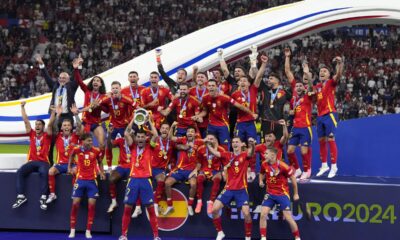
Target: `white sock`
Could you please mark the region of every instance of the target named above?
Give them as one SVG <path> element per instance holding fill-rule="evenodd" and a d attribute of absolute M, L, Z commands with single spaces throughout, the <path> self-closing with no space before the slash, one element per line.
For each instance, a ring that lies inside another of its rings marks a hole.
<path fill-rule="evenodd" d="M 18 193 L 17 198 L 25 198 L 25 195 L 23 194 L 19 194 Z"/>
<path fill-rule="evenodd" d="M 41 195 L 41 199 L 46 199 L 48 197 L 45 195 Z"/>
<path fill-rule="evenodd" d="M 331 164 L 331 168 L 335 168 L 336 169 L 337 168 L 337 164 L 335 163 L 336 164 Z"/>
<path fill-rule="evenodd" d="M 327 168 L 328 166 L 327 162 L 323 163 L 322 164 L 322 168 Z"/>

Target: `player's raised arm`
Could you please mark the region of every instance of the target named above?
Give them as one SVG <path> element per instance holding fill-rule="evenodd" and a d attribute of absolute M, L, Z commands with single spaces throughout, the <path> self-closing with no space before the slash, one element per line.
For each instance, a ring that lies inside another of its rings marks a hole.
<path fill-rule="evenodd" d="M 285 145 L 288 140 L 289 136 L 289 135 L 286 122 L 284 119 L 282 119 L 278 121 L 279 124 L 283 126 L 283 134 L 280 140 L 280 143 L 283 145 Z"/>
<path fill-rule="evenodd" d="M 126 142 L 128 146 L 131 146 L 133 144 L 134 140 L 131 135 L 133 123 L 134 123 L 134 118 L 132 118 L 132 119 L 126 128 L 124 133 L 124 137 Z"/>
<path fill-rule="evenodd" d="M 265 72 L 268 61 L 268 56 L 264 55 L 261 56 L 261 61 L 262 63 L 258 71 L 254 82 L 254 86 L 257 88 L 259 88 L 260 85 Z"/>
<path fill-rule="evenodd" d="M 150 141 L 151 145 L 155 145 L 157 137 L 158 137 L 158 133 L 154 123 L 153 117 L 151 116 L 149 116 L 149 121 L 151 133 L 152 134 L 151 139 Z"/>
<path fill-rule="evenodd" d="M 57 129 L 54 125 L 56 121 L 56 116 L 55 111 L 51 111 L 51 113 L 48 125 L 47 124 L 47 128 L 46 130 L 47 134 L 51 136 L 53 134 L 53 130 Z"/>
<path fill-rule="evenodd" d="M 176 142 L 177 138 L 174 134 L 174 133 L 176 129 L 177 123 L 175 120 L 171 126 L 169 131 L 168 136 L 171 141 Z"/>
<path fill-rule="evenodd" d="M 23 120 L 25 125 L 26 133 L 30 133 L 31 129 L 32 129 L 30 124 L 29 119 L 26 113 L 25 107 L 26 103 L 27 102 L 23 101 L 21 103 L 21 112 L 22 118 Z"/>
<path fill-rule="evenodd" d="M 255 140 L 253 138 L 249 138 L 248 141 L 247 157 L 250 158 L 254 156 L 255 148 Z"/>
<path fill-rule="evenodd" d="M 76 124 L 76 134 L 79 136 L 83 134 L 84 130 L 82 122 L 80 118 L 79 117 L 79 110 L 76 105 L 75 103 L 73 104 L 72 105 L 70 109 L 74 116 Z"/>
<path fill-rule="evenodd" d="M 99 166 L 99 170 L 100 178 L 101 180 L 105 180 L 106 178 L 104 171 L 104 168 L 102 158 L 101 159 L 100 154 L 97 158 L 97 161 Z"/>
<path fill-rule="evenodd" d="M 336 57 L 335 57 L 334 61 L 336 61 L 336 73 L 333 77 L 333 80 L 336 82 L 340 79 L 343 73 L 344 67 L 344 63 L 342 58 L 338 56 Z"/>
<path fill-rule="evenodd" d="M 221 70 L 223 71 L 224 77 L 225 78 L 227 78 L 229 75 L 230 74 L 229 71 L 227 64 L 224 58 L 223 50 L 224 49 L 220 48 L 217 50 L 218 58 L 219 56 Z"/>
<path fill-rule="evenodd" d="M 307 90 L 309 95 L 312 94 L 313 94 L 313 87 L 312 74 L 309 69 L 309 65 L 308 65 L 307 61 L 304 61 L 302 65 L 303 69 L 303 73 L 307 76 L 308 82 L 307 87 L 308 85 L 308 89 Z"/>
<path fill-rule="evenodd" d="M 294 80 L 294 76 L 291 70 L 291 64 L 290 60 L 291 56 L 291 50 L 289 48 L 285 48 L 284 50 L 285 58 L 285 63 L 284 68 L 285 70 L 285 74 L 289 82 L 289 86 Z"/>

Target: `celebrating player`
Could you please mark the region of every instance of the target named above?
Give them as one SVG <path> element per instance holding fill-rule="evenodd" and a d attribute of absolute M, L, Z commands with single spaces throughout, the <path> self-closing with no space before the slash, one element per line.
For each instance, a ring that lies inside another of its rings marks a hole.
<path fill-rule="evenodd" d="M 25 108 L 25 102 L 21 102 L 21 113 L 25 126 L 26 132 L 29 136 L 30 142 L 28 156 L 28 162 L 23 165 L 18 169 L 17 174 L 17 182 L 16 186 L 17 190 L 17 197 L 16 201 L 11 208 L 17 208 L 27 201 L 27 199 L 24 194 L 25 192 L 25 187 L 24 178 L 28 175 L 33 172 L 39 172 L 40 176 L 41 190 L 40 207 L 43 211 L 47 209 L 46 201 L 46 197 L 48 189 L 48 183 L 49 161 L 48 157 L 51 141 L 51 129 L 55 119 L 54 113 L 52 113 L 51 120 L 47 128 L 47 132 L 44 132 L 45 126 L 45 122 L 42 120 L 36 120 L 35 125 L 35 130 L 33 130 L 29 121 Z"/>
<path fill-rule="evenodd" d="M 196 86 L 191 88 L 189 91 L 189 96 L 193 96 L 194 97 L 201 103 L 202 99 L 208 92 L 206 85 L 208 78 L 207 74 L 204 72 L 198 72 L 196 75 Z M 206 115 L 202 120 L 202 122 L 197 122 L 198 130 L 199 128 L 200 136 L 203 138 L 205 138 L 207 131 L 208 122 L 208 118 Z"/>
<path fill-rule="evenodd" d="M 146 132 L 141 128 L 135 132 L 135 140 L 128 134 L 124 135 L 127 143 L 131 150 L 131 167 L 130 178 L 126 188 L 125 199 L 124 203 L 125 203 L 122 221 L 122 234 L 119 239 L 122 240 L 126 240 L 129 226 L 131 219 L 132 205 L 136 203 L 137 199 L 140 198 L 142 204 L 146 206 L 149 217 L 150 224 L 153 232 L 154 239 L 159 239 L 158 234 L 158 225 L 157 218 L 154 207 L 154 199 L 151 181 L 152 174 L 151 167 L 151 163 L 153 155 L 153 149 L 156 144 L 156 139 L 158 134 L 152 119 L 148 122 L 150 123 L 151 134 L 152 134 L 149 145 L 146 141 Z M 128 132 L 132 131 L 133 118 L 126 130 Z"/>
<path fill-rule="evenodd" d="M 202 200 L 204 188 L 204 183 L 207 179 L 213 182 L 210 197 L 208 202 L 207 200 L 207 213 L 210 214 L 212 213 L 212 207 L 217 195 L 220 188 L 220 184 L 222 179 L 221 169 L 222 163 L 221 159 L 216 157 L 211 153 L 205 145 L 199 147 L 197 154 L 197 161 L 198 161 L 196 169 L 198 174 L 197 175 L 197 204 L 195 210 L 196 213 L 200 213 L 202 206 Z M 219 152 L 223 152 L 225 149 L 218 145 L 218 141 L 215 135 L 211 134 L 207 134 L 205 141 L 206 144 L 210 144 L 213 148 L 215 147 Z"/>
<path fill-rule="evenodd" d="M 141 91 L 146 88 L 142 85 L 138 85 L 139 77 L 138 73 L 136 71 L 132 71 L 128 73 L 129 86 L 125 87 L 121 90 L 121 94 L 129 98 L 134 102 L 136 107 L 142 106 L 141 105 Z M 128 119 L 132 119 L 133 111 L 128 114 Z"/>
<path fill-rule="evenodd" d="M 337 83 L 342 76 L 344 65 L 342 58 L 338 56 L 334 59 L 336 63 L 336 74 L 332 78 L 329 70 L 327 66 L 321 66 L 319 73 L 319 78 L 321 82 L 315 86 L 317 93 L 317 107 L 318 111 L 317 124 L 317 131 L 320 147 L 320 154 L 322 165 L 316 176 L 320 176 L 329 170 L 327 162 L 327 142 L 329 146 L 331 157 L 331 169 L 327 178 L 331 178 L 335 177 L 338 170 L 337 165 L 337 147 L 335 139 L 335 135 L 337 124 L 337 114 L 335 104 L 335 92 Z"/>
<path fill-rule="evenodd" d="M 265 186 L 264 181 L 264 177 L 266 177 L 266 194 L 262 206 L 260 220 L 260 232 L 262 240 L 266 240 L 267 234 L 267 216 L 272 208 L 276 205 L 278 205 L 280 210 L 283 211 L 283 215 L 287 222 L 288 222 L 295 240 L 300 240 L 299 230 L 290 210 L 290 203 L 288 182 L 287 178 L 290 178 L 293 186 L 293 200 L 298 202 L 299 198 L 297 184 L 293 168 L 284 163 L 284 162 L 277 159 L 278 149 L 269 146 L 264 156 L 265 161 L 263 161 L 259 178 L 259 184 L 261 188 Z"/>
<path fill-rule="evenodd" d="M 249 164 L 249 159 L 253 158 L 255 143 L 254 139 L 250 138 L 248 142 L 248 150 L 244 152 L 242 151 L 243 143 L 238 136 L 232 139 L 232 144 L 233 152 L 224 152 L 222 153 L 210 144 L 207 144 L 207 148 L 211 153 L 217 157 L 222 157 L 225 164 L 224 169 L 224 173 L 227 179 L 227 181 L 223 191 L 222 191 L 213 205 L 212 213 L 214 225 L 218 233 L 216 239 L 221 240 L 225 237 L 222 227 L 221 218 L 219 214 L 220 210 L 225 206 L 229 206 L 232 201 L 236 201 L 236 207 L 241 208 L 245 221 L 245 239 L 247 240 L 251 239 L 252 222 L 249 207 L 249 198 L 247 190 L 247 179 L 246 175 Z"/>
<path fill-rule="evenodd" d="M 105 181 L 105 176 L 103 170 L 103 165 L 101 159 L 101 151 L 97 148 L 93 147 L 93 140 L 91 135 L 87 133 L 81 135 L 82 145 L 74 148 L 69 158 L 68 169 L 68 173 L 72 174 L 72 161 L 76 156 L 77 172 L 76 176 L 77 178 L 73 188 L 72 199 L 73 199 L 70 218 L 70 231 L 69 238 L 75 238 L 75 228 L 78 211 L 81 200 L 85 194 L 88 198 L 88 214 L 86 230 L 85 234 L 86 238 L 92 238 L 91 229 L 95 214 L 95 210 L 96 200 L 99 195 L 96 178 L 97 178 L 97 166 L 99 166 L 100 179 Z"/>

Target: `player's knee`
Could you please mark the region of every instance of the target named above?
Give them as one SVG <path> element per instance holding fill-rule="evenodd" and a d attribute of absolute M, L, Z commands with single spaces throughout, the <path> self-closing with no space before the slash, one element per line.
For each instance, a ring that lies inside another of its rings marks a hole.
<path fill-rule="evenodd" d="M 291 147 L 289 147 L 287 151 L 288 154 L 290 154 L 294 153 L 295 149 Z"/>

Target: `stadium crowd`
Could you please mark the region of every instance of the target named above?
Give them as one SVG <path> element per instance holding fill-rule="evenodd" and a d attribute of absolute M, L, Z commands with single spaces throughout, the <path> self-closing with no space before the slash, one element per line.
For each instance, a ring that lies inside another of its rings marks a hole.
<path fill-rule="evenodd" d="M 0 42 L 0 101 L 8 101 L 40 95 L 49 91 L 45 81 L 34 66 L 33 56 L 37 53 L 41 53 L 45 61 L 49 63 L 49 71 L 52 76 L 61 69 L 66 70 L 70 62 L 80 53 L 86 60 L 83 76 L 92 76 L 175 39 L 214 23 L 267 8 L 295 1 L 221 1 L 209 8 L 209 1 L 203 0 L 184 4 L 177 1 L 85 1 L 81 3 L 77 1 L 44 1 L 28 2 L 17 5 L 17 1 L 0 2 L 0 13 L 4 16 L 30 20 L 29 26 L 0 27 L 0 37 L 5 40 Z M 346 74 L 339 82 L 337 94 L 337 106 L 340 119 L 346 119 L 392 113 L 400 113 L 399 81 L 400 49 L 397 43 L 400 27 L 388 27 L 389 33 L 384 36 L 353 36 L 341 29 L 328 31 L 288 43 L 294 53 L 298 52 L 300 57 L 307 55 L 311 68 L 317 68 L 316 61 L 329 62 L 329 57 L 342 52 L 349 64 L 346 65 Z M 275 58 L 273 67 L 275 72 L 283 72 L 282 47 L 270 50 L 271 57 Z M 293 63 L 296 72 L 300 70 L 300 62 L 295 58 Z M 113 17 L 101 18 L 102 14 Z M 104 29 L 109 30 L 105 34 Z"/>

